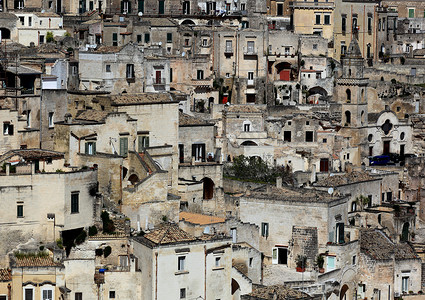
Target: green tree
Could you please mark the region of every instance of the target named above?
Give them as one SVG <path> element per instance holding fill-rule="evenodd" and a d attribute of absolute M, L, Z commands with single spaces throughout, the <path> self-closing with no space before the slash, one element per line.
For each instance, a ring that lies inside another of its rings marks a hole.
<path fill-rule="evenodd" d="M 46 41 L 49 43 L 54 41 L 54 39 L 53 32 L 49 31 L 48 31 L 46 35 Z"/>

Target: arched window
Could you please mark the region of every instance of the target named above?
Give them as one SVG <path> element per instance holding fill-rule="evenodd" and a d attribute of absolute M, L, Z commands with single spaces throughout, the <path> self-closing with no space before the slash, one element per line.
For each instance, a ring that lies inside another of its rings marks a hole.
<path fill-rule="evenodd" d="M 346 111 L 345 114 L 346 125 L 347 124 L 351 124 L 351 113 L 350 111 Z"/>
<path fill-rule="evenodd" d="M 347 89 L 346 92 L 347 103 L 350 103 L 351 101 L 351 90 L 349 89 Z"/>
<path fill-rule="evenodd" d="M 1 35 L 2 39 L 10 39 L 10 30 L 6 28 L 0 28 Z"/>

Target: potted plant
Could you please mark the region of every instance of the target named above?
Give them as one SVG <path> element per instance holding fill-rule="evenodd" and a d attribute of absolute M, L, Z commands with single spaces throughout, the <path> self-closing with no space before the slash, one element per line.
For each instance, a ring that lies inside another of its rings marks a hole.
<path fill-rule="evenodd" d="M 304 255 L 298 255 L 296 259 L 296 271 L 299 272 L 305 272 L 305 268 L 307 264 L 307 257 Z"/>
<path fill-rule="evenodd" d="M 324 273 L 324 267 L 323 269 L 324 263 L 324 257 L 322 255 L 318 255 L 316 258 L 316 263 L 319 269 L 319 273 Z"/>

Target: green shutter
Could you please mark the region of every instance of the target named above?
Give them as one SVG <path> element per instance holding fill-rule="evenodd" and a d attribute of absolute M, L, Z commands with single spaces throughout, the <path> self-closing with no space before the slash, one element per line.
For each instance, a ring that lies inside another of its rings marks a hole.
<path fill-rule="evenodd" d="M 138 139 L 138 151 L 139 153 L 143 152 L 143 136 L 139 136 Z"/>
<path fill-rule="evenodd" d="M 165 8 L 165 4 L 163 0 L 160 0 L 159 3 L 159 14 L 164 14 Z"/>
<path fill-rule="evenodd" d="M 96 154 L 96 142 L 93 142 L 93 155 Z"/>
<path fill-rule="evenodd" d="M 120 155 L 123 156 L 127 156 L 128 152 L 128 138 L 120 138 Z"/>
<path fill-rule="evenodd" d="M 87 141 L 85 144 L 85 154 L 89 154 L 89 146 Z"/>
<path fill-rule="evenodd" d="M 138 3 L 138 12 L 140 12 L 144 13 L 144 0 L 139 0 Z"/>
<path fill-rule="evenodd" d="M 129 1 L 128 4 L 128 13 L 130 14 L 132 10 L 131 9 L 131 1 Z"/>

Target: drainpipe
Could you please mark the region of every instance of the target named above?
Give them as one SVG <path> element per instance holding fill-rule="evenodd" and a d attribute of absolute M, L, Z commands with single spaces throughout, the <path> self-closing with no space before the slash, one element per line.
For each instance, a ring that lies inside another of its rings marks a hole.
<path fill-rule="evenodd" d="M 40 128 L 39 139 L 40 139 L 39 142 L 39 148 L 42 149 L 42 89 L 41 87 L 40 102 L 40 109 L 39 124 L 40 122 L 39 126 Z"/>
<path fill-rule="evenodd" d="M 156 252 L 155 255 L 155 300 L 157 300 L 158 296 L 157 298 L 157 290 L 158 274 L 158 252 Z"/>
<path fill-rule="evenodd" d="M 205 257 L 204 262 L 204 300 L 206 300 L 207 299 L 206 294 L 207 278 L 206 279 L 207 273 L 207 250 L 205 245 L 204 248 L 204 253 Z"/>

